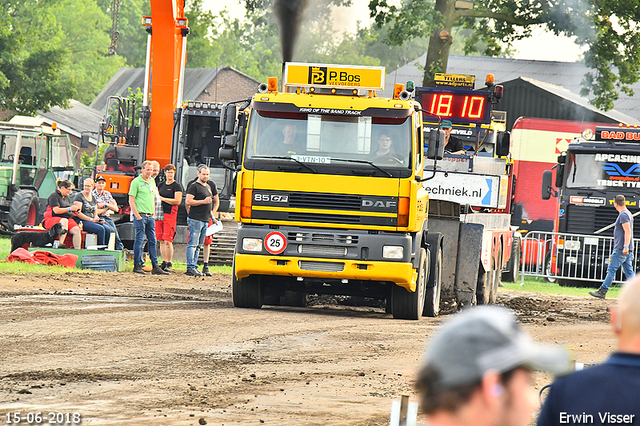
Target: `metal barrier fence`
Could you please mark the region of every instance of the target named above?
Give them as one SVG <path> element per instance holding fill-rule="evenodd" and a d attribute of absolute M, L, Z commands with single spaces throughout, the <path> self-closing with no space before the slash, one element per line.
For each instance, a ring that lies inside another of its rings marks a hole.
<path fill-rule="evenodd" d="M 602 282 L 606 275 L 609 256 L 613 249 L 613 237 L 602 236 L 531 231 L 522 238 L 521 285 L 524 281 L 524 277 L 528 276 L 545 279 L 551 282 L 558 281 L 562 284 L 571 284 L 571 281 L 594 282 Z M 637 255 L 640 242 L 634 240 L 633 249 L 633 266 L 635 272 L 639 269 Z M 614 283 L 621 283 L 625 280 L 621 267 L 615 276 Z"/>

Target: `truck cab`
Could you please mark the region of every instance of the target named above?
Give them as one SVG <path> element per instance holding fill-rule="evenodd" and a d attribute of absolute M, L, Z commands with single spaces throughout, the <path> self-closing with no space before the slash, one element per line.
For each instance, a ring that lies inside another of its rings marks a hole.
<path fill-rule="evenodd" d="M 595 131 L 587 130 L 582 137 L 576 138 L 558 158 L 554 183 L 551 169 L 543 172 L 542 187 L 542 199 L 548 199 L 555 195 L 559 201 L 556 232 L 560 234 L 552 240 L 550 272 L 558 276 L 562 285 L 572 280 L 600 282 L 606 271 L 605 258 L 611 250 L 609 238 L 613 236 L 613 224 L 618 216 L 613 206 L 615 196 L 621 194 L 625 196 L 628 209 L 635 215 L 640 211 L 638 192 L 640 185 L 640 175 L 638 169 L 640 162 L 640 130 L 635 127 L 617 126 L 596 126 Z M 640 230 L 637 226 L 633 231 L 635 240 L 640 240 Z M 561 235 L 576 235 L 570 241 Z"/>
<path fill-rule="evenodd" d="M 252 98 L 249 108 L 241 114 L 247 122 L 224 119 L 221 125 L 224 135 L 222 155 L 231 161 L 241 154 L 241 168 L 237 180 L 236 220 L 239 225 L 233 268 L 233 301 L 235 306 L 258 308 L 264 304 L 303 305 L 307 294 L 328 294 L 386 301 L 387 311 L 397 318 L 418 319 L 424 313 L 434 315 L 434 297 L 428 300 L 429 288 L 439 291 L 440 240 L 429 236 L 427 225 L 428 196 L 421 183 L 424 167 L 422 120 L 418 104 L 406 96 L 389 99 L 376 97 L 375 92 L 384 86 L 384 68 L 358 67 L 286 63 L 282 93 L 273 80 Z M 235 106 L 229 105 L 230 116 L 234 116 Z"/>

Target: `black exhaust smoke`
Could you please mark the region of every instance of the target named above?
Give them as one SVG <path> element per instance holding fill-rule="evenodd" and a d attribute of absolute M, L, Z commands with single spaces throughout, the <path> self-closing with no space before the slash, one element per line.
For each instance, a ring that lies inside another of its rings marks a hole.
<path fill-rule="evenodd" d="M 308 4 L 308 0 L 275 0 L 273 6 L 280 25 L 280 36 L 282 48 L 283 67 L 285 62 L 291 62 L 293 58 L 293 53 L 295 45 L 304 16 L 304 13 Z"/>

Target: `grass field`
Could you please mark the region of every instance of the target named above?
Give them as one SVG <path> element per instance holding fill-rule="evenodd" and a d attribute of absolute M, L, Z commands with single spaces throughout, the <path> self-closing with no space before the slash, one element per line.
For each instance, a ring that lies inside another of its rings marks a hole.
<path fill-rule="evenodd" d="M 588 287 L 562 287 L 557 283 L 551 283 L 539 278 L 537 279 L 529 277 L 525 277 L 523 285 L 520 285 L 520 278 L 517 283 L 503 282 L 504 289 L 519 292 L 535 292 L 549 294 L 579 296 L 587 296 L 589 291 L 594 290 L 594 288 Z M 607 294 L 607 298 L 616 298 L 618 295 L 620 287 L 618 285 L 614 285 Z"/>
<path fill-rule="evenodd" d="M 14 274 L 37 273 L 64 273 L 69 272 L 69 268 L 57 266 L 27 264 L 22 262 L 6 262 L 5 260 L 11 251 L 10 238 L 4 236 L 0 238 L 0 274 Z M 211 273 L 216 273 L 231 274 L 231 266 L 210 266 Z M 173 261 L 173 269 L 180 271 L 186 271 L 186 266 L 185 262 Z M 125 271 L 132 271 L 133 267 L 132 263 L 127 263 L 125 267 Z M 103 273 L 105 272 L 94 272 L 96 273 Z M 87 272 L 93 272 L 95 271 L 84 271 Z"/>

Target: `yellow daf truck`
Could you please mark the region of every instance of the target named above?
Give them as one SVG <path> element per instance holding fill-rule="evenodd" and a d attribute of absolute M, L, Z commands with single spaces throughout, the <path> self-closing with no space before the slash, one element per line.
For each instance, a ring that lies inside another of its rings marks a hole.
<path fill-rule="evenodd" d="M 393 98 L 378 98 L 375 91 L 384 88 L 385 68 L 291 63 L 284 67 L 283 90 L 279 92 L 277 79 L 270 79 L 246 105 L 225 105 L 221 127 L 224 142 L 219 156 L 238 168 L 236 196 L 236 220 L 239 226 L 233 265 L 232 301 L 236 307 L 259 308 L 264 305 L 304 306 L 308 295 L 346 296 L 359 303 L 385 302 L 386 310 L 396 318 L 417 320 L 423 315 L 433 316 L 438 314 L 442 257 L 442 236 L 428 231 L 428 195 L 422 184 L 424 165 L 423 121 L 420 107 L 402 87 L 397 87 Z M 443 138 L 443 133 L 433 132 L 432 138 Z"/>

